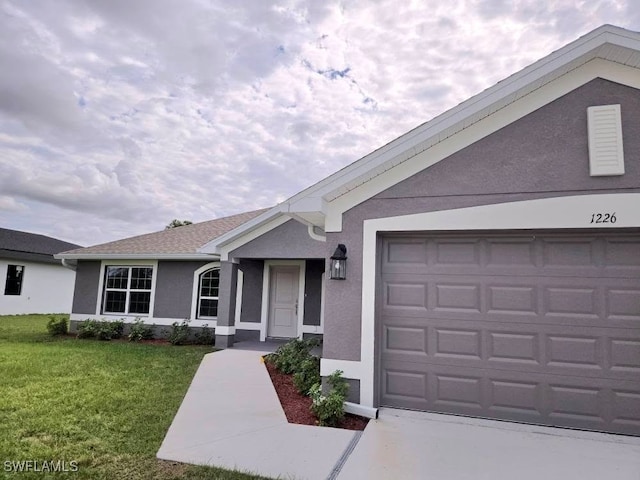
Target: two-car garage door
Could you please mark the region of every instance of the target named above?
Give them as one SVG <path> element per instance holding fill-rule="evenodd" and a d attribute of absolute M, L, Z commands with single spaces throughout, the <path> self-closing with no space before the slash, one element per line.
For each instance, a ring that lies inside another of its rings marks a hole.
<path fill-rule="evenodd" d="M 610 232 L 555 232 L 387 235 L 383 237 L 378 286 L 378 330 L 381 338 L 378 350 L 378 401 L 379 405 L 640 435 L 640 233 Z"/>

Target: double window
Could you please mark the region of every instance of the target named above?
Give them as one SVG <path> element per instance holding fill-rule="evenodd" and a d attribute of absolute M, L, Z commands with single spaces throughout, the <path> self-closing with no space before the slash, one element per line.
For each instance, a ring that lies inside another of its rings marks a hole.
<path fill-rule="evenodd" d="M 219 285 L 219 268 L 213 268 L 202 273 L 199 278 L 199 286 L 198 307 L 197 318 L 213 318 L 217 317 L 218 311 Z"/>
<path fill-rule="evenodd" d="M 17 296 L 21 295 L 21 291 L 23 280 L 24 270 L 24 266 L 20 265 L 7 265 L 7 269 L 6 280 L 5 286 L 4 295 L 13 295 Z"/>
<path fill-rule="evenodd" d="M 103 304 L 103 313 L 132 314 L 137 314 L 148 315 L 150 311 L 153 272 L 153 267 L 141 266 L 106 266 L 105 273 Z"/>

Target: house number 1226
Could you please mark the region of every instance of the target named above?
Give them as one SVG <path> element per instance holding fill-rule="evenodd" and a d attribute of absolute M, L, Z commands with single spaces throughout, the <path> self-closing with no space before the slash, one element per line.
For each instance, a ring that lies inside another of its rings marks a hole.
<path fill-rule="evenodd" d="M 613 213 L 596 213 L 592 214 L 591 220 L 590 224 L 612 223 L 616 223 L 617 220 L 615 212 Z"/>

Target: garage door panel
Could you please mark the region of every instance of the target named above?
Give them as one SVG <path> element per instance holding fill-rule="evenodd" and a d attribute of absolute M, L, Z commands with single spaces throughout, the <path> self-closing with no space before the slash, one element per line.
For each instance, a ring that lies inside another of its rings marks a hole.
<path fill-rule="evenodd" d="M 377 317 L 381 329 L 379 391 L 382 405 L 634 434 L 640 436 L 640 238 L 637 233 L 604 232 L 570 233 L 533 232 L 526 234 L 465 234 L 419 235 L 383 238 Z"/>
<path fill-rule="evenodd" d="M 618 237 L 612 237 L 605 239 L 605 251 L 604 262 L 609 270 L 628 270 L 636 272 L 640 269 L 640 239 L 635 236 L 620 236 Z"/>
<path fill-rule="evenodd" d="M 444 275 L 421 276 L 392 274 L 384 276 L 380 312 L 386 316 L 428 317 L 433 318 L 507 322 L 529 322 L 533 319 L 542 323 L 586 326 L 640 327 L 640 288 L 637 279 L 602 278 L 592 279 L 529 277 L 463 277 Z"/>
<path fill-rule="evenodd" d="M 640 326 L 640 288 L 631 288 L 627 287 L 627 289 L 624 284 L 619 286 L 608 286 L 606 290 L 606 302 L 607 316 L 610 321 L 627 321 L 634 322 Z"/>
<path fill-rule="evenodd" d="M 640 390 L 635 382 L 600 379 L 587 381 L 583 378 L 550 377 L 542 374 L 532 374 L 523 378 L 516 373 L 439 365 L 427 368 L 401 362 L 390 362 L 381 377 L 381 405 L 509 420 L 635 434 L 640 426 Z"/>
<path fill-rule="evenodd" d="M 606 377 L 624 380 L 640 379 L 640 332 L 636 329 L 614 329 L 602 328 L 590 329 L 588 335 L 567 331 L 566 327 L 531 323 L 525 325 L 496 323 L 480 328 L 472 322 L 458 321 L 431 321 L 425 325 L 400 321 L 394 318 L 384 324 L 382 329 L 380 354 L 383 362 L 394 361 L 426 363 L 436 365 L 474 366 L 481 368 L 520 371 L 524 373 L 546 373 L 556 375 L 571 375 L 587 377 Z"/>
<path fill-rule="evenodd" d="M 481 274 L 522 276 L 520 275 L 564 276 L 575 277 L 577 273 L 590 277 L 619 277 L 636 278 L 640 272 L 640 241 L 631 234 L 607 236 L 602 233 L 584 237 L 573 234 L 546 234 L 538 235 L 518 234 L 502 236 L 487 236 L 480 239 L 457 235 L 426 239 L 422 238 L 385 238 L 381 267 L 382 273 L 417 273 L 470 275 Z"/>

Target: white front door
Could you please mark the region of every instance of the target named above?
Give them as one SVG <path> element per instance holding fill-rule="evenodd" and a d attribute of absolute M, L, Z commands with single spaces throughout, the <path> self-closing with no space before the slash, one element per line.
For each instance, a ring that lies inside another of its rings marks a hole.
<path fill-rule="evenodd" d="M 298 318 L 299 286 L 300 266 L 272 266 L 270 274 L 270 297 L 268 331 L 269 337 L 294 338 L 298 336 Z"/>

